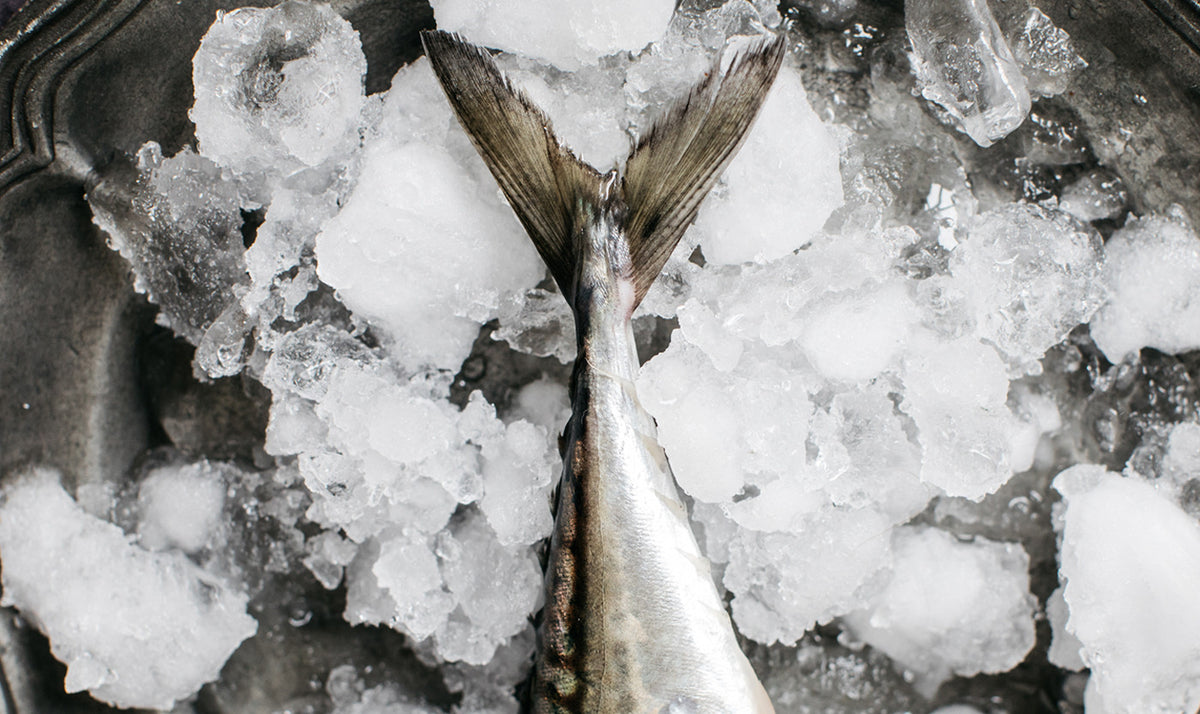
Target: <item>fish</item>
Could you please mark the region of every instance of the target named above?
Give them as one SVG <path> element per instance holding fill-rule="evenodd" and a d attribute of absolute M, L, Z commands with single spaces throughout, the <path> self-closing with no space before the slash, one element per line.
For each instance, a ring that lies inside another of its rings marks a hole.
<path fill-rule="evenodd" d="M 502 74 L 488 51 L 448 32 L 423 31 L 424 50 L 456 116 L 525 229 L 573 312 L 578 350 L 569 385 L 572 411 L 562 438 L 563 466 L 545 575 L 546 599 L 539 629 L 531 696 L 533 712 L 759 714 L 775 709 L 739 644 L 727 611 L 691 527 L 688 512 L 657 436 L 655 422 L 639 402 L 635 382 L 639 368 L 631 325 L 632 316 L 695 216 L 702 202 L 747 137 L 786 52 L 783 35 L 760 40 L 735 54 L 722 72 L 721 60 L 635 142 L 622 167 L 602 173 L 579 159 L 556 137 L 549 118 Z"/>

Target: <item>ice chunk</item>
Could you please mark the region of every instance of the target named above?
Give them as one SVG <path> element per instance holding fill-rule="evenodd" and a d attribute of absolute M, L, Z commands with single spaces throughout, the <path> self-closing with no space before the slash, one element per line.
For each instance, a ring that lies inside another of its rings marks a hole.
<path fill-rule="evenodd" d="M 1193 712 L 1200 706 L 1200 610 L 1196 606 L 1200 583 L 1200 525 L 1150 485 L 1109 472 L 1098 466 L 1080 465 L 1060 472 L 1053 484 L 1067 502 L 1061 525 L 1060 577 L 1065 581 L 1064 596 L 1070 612 L 1067 628 L 1083 643 L 1082 658 L 1093 674 L 1088 693 L 1103 699 L 1103 712 Z"/>
<path fill-rule="evenodd" d="M 453 603 L 443 590 L 443 581 L 436 558 L 423 538 L 396 537 L 381 541 L 379 555 L 372 567 L 372 571 L 379 584 L 397 604 L 395 616 L 401 626 L 417 640 L 423 639 L 434 632 Z M 425 603 L 437 603 L 436 607 L 430 607 Z"/>
<path fill-rule="evenodd" d="M 161 550 L 172 546 L 190 554 L 210 545 L 218 535 L 227 489 L 225 474 L 219 465 L 202 460 L 194 463 L 165 466 L 151 470 L 139 486 L 138 501 L 139 518 L 138 531 L 140 544 L 151 550 Z"/>
<path fill-rule="evenodd" d="M 274 8 L 244 8 L 221 14 L 205 35 L 193 60 L 194 104 L 190 113 L 201 154 L 239 173 L 269 172 L 284 175 L 329 161 L 343 161 L 358 142 L 358 127 L 364 100 L 363 78 L 367 69 L 357 32 L 327 5 L 290 0 Z"/>
<path fill-rule="evenodd" d="M 161 308 L 158 320 L 194 344 L 200 344 L 206 330 L 237 300 L 237 290 L 245 285 L 244 251 L 238 187 L 223 177 L 220 169 L 211 161 L 186 149 L 168 159 L 163 159 L 158 145 L 150 142 L 139 151 L 136 177 L 125 184 L 118 175 L 101 183 L 87 194 L 95 223 L 108 234 L 110 245 L 129 261 L 135 275 L 134 287 Z"/>
<path fill-rule="evenodd" d="M 892 281 L 876 290 L 864 293 L 851 299 L 835 299 L 827 306 L 815 306 L 813 315 L 806 326 L 800 342 L 808 358 L 818 370 L 829 379 L 855 381 L 871 379 L 894 364 L 898 359 L 909 330 L 919 319 L 917 311 L 903 284 Z"/>
<path fill-rule="evenodd" d="M 823 623 L 864 604 L 859 588 L 888 563 L 890 522 L 873 509 L 841 509 L 829 508 L 803 521 L 802 526 L 790 532 L 762 532 L 746 529 L 739 530 L 729 545 L 729 563 L 725 571 L 724 584 L 734 594 L 733 615 L 739 631 L 757 641 L 793 643 L 817 623 Z M 775 502 L 783 509 L 789 504 Z"/>
<path fill-rule="evenodd" d="M 470 148 L 441 96 L 434 106 L 408 109 L 405 103 L 413 99 L 396 89 L 413 85 L 419 97 L 437 89 L 427 60 L 421 60 L 406 68 L 397 76 L 384 111 L 388 118 L 366 147 L 358 183 L 340 213 L 327 223 L 315 242 L 319 275 L 351 310 L 370 321 L 388 340 L 389 351 L 399 364 L 411 370 L 432 366 L 456 371 L 470 350 L 481 324 L 496 316 L 502 301 L 515 299 L 537 284 L 545 270 L 511 209 L 501 201 L 494 182 L 477 157 L 469 158 Z"/>
<path fill-rule="evenodd" d="M 329 389 L 329 382 L 336 367 L 341 366 L 376 364 L 379 360 L 364 344 L 347 333 L 330 325 L 313 323 L 279 337 L 275 344 L 270 358 L 263 371 L 262 382 L 278 396 L 291 393 L 309 400 L 322 400 Z"/>
<path fill-rule="evenodd" d="M 233 376 L 242 370 L 248 350 L 246 343 L 246 334 L 249 328 L 247 317 L 240 304 L 235 301 L 227 307 L 205 331 L 197 346 L 194 358 L 194 366 L 199 372 L 214 378 Z"/>
<path fill-rule="evenodd" d="M 348 591 L 345 617 L 352 623 L 386 623 L 420 640 L 433 636 L 434 650 L 442 659 L 480 664 L 488 662 L 498 646 L 526 628 L 529 615 L 539 607 L 542 593 L 542 574 L 533 551 L 526 547 L 508 548 L 500 544 L 484 518 L 472 509 L 431 540 L 420 537 L 392 535 L 365 543 L 347 572 Z"/>
<path fill-rule="evenodd" d="M 995 209 L 973 218 L 968 225 L 968 237 L 951 252 L 950 269 L 973 314 L 977 336 L 994 345 L 1013 362 L 1014 376 L 1040 369 L 1039 361 L 1047 349 L 1061 341 L 1077 325 L 1088 321 L 1106 297 L 1100 277 L 1103 260 L 1100 234 L 1060 211 L 1035 205 L 1018 204 Z"/>
<path fill-rule="evenodd" d="M 924 97 L 942 106 L 958 124 L 960 129 L 981 146 L 989 146 L 1007 135 L 1023 122 L 1031 107 L 1031 99 L 1018 65 L 985 0 L 905 0 L 905 25 L 913 49 L 911 61 Z"/>
<path fill-rule="evenodd" d="M 833 130 L 820 121 L 808 102 L 799 72 L 786 65 L 780 71 L 757 120 L 740 151 L 725 172 L 722 182 L 702 204 L 692 231 L 702 247 L 706 261 L 719 265 L 782 257 L 806 244 L 843 202 L 838 140 Z"/>
<path fill-rule="evenodd" d="M 357 545 L 333 531 L 325 531 L 308 540 L 306 544 L 307 554 L 303 562 L 322 586 L 331 590 L 337 588 L 343 578 L 344 568 L 352 562 L 357 553 Z"/>
<path fill-rule="evenodd" d="M 576 341 L 574 319 L 570 308 L 559 292 L 535 288 L 525 294 L 518 305 L 502 306 L 498 318 L 500 324 L 493 334 L 493 338 L 505 341 L 515 350 L 540 357 L 553 356 L 565 364 L 571 362 L 576 354 Z"/>
<path fill-rule="evenodd" d="M 582 0 L 543 0 L 539 2 L 522 0 L 431 0 L 439 29 L 461 33 L 475 43 L 545 60 L 564 70 L 574 70 L 585 64 L 595 64 L 599 58 L 622 51 L 637 51 L 664 35 L 675 5 L 669 0 L 612 0 L 603 4 Z"/>
<path fill-rule="evenodd" d="M 1184 422 L 1173 426 L 1168 438 L 1167 449 L 1163 459 L 1162 475 L 1176 482 L 1184 488 L 1189 480 L 1200 478 L 1200 424 L 1193 422 Z"/>
<path fill-rule="evenodd" d="M 806 476 L 821 483 L 832 504 L 858 508 L 875 507 L 896 523 L 904 522 L 924 508 L 934 490 L 920 480 L 921 462 L 919 447 L 908 437 L 906 420 L 897 410 L 888 392 L 889 385 L 876 381 L 857 390 L 842 392 L 833 397 L 828 412 L 820 411 L 815 414 L 811 443 L 817 447 L 816 469 Z"/>
<path fill-rule="evenodd" d="M 1109 300 L 1095 316 L 1091 324 L 1091 333 L 1097 345 L 1112 362 L 1119 362 L 1144 347 L 1151 347 L 1171 354 L 1200 348 L 1200 239 L 1181 210 L 1167 216 L 1154 216 L 1132 220 L 1123 228 L 1115 233 L 1105 246 L 1106 258 L 1103 280 L 1109 291 Z"/>
<path fill-rule="evenodd" d="M 286 280 L 276 278 L 301 265 L 293 284 L 302 290 L 299 295 L 288 295 L 285 303 L 268 312 L 267 319 L 281 315 L 288 319 L 294 319 L 294 307 L 317 285 L 311 259 L 315 238 L 321 227 L 338 209 L 339 192 L 335 190 L 324 191 L 315 196 L 309 191 L 280 187 L 274 191 L 262 225 L 258 227 L 254 243 L 246 250 L 245 257 L 251 288 L 242 300 L 243 309 L 250 314 L 260 311 L 266 311 L 264 303 L 268 298 L 272 287 L 283 287 Z"/>
<path fill-rule="evenodd" d="M 247 597 L 192 563 L 179 552 L 152 553 L 133 545 L 119 528 L 83 512 L 60 486 L 55 472 L 40 469 L 8 486 L 0 512 L 0 554 L 3 564 L 3 605 L 16 606 L 50 638 L 53 653 L 68 666 L 65 685 L 68 692 L 89 690 L 94 697 L 117 706 L 170 709 L 175 701 L 191 696 L 206 682 L 214 680 L 233 651 L 257 630 L 255 620 L 246 613 Z"/>
<path fill-rule="evenodd" d="M 681 487 L 695 498 L 712 502 L 728 500 L 741 491 L 750 473 L 784 474 L 803 468 L 805 456 L 804 445 L 813 408 L 800 381 L 779 365 L 750 356 L 739 363 L 737 371 L 726 373 L 719 372 L 701 351 L 675 338 L 669 349 L 646 364 L 638 378 L 638 393 L 646 410 L 658 421 L 659 441 L 671 458 L 672 468 Z"/>
<path fill-rule="evenodd" d="M 1020 545 L 996 542 L 977 537 L 972 542 L 959 542 L 954 536 L 934 528 L 898 527 L 893 538 L 894 564 L 890 578 L 868 607 L 850 614 L 843 620 L 856 637 L 883 651 L 916 676 L 918 689 L 930 694 L 953 673 L 965 676 L 1006 671 L 1021 662 L 1035 643 L 1034 618 L 1035 602 L 1029 591 L 1028 556 Z"/>
<path fill-rule="evenodd" d="M 1128 205 L 1128 193 L 1120 177 L 1107 170 L 1098 169 L 1084 175 L 1064 189 L 1060 198 L 1060 207 L 1065 211 L 1084 221 L 1092 221 L 1118 218 Z"/>
<path fill-rule="evenodd" d="M 441 655 L 447 659 L 485 665 L 492 657 L 497 647 L 526 628 L 529 615 L 540 607 L 543 591 L 542 571 L 532 550 L 525 547 L 508 548 L 500 543 L 484 518 L 475 513 L 470 513 L 438 537 L 437 552 L 446 587 L 459 601 L 459 609 L 438 631 L 436 636 Z"/>
<path fill-rule="evenodd" d="M 1020 63 L 1023 76 L 1027 82 L 1029 91 L 1044 96 L 1054 96 L 1066 91 L 1074 74 L 1087 67 L 1087 62 L 1077 54 L 1068 34 L 1056 25 L 1038 8 L 1030 7 L 1027 11 L 1024 24 L 1013 41 L 1012 50 L 1016 60 Z"/>
<path fill-rule="evenodd" d="M 532 544 L 550 535 L 553 528 L 553 520 L 550 508 L 550 491 L 559 462 L 558 458 L 548 458 L 546 430 L 525 421 L 517 421 L 507 426 L 502 440 L 494 440 L 484 444 L 481 450 L 484 493 L 478 504 L 503 545 Z"/>
<path fill-rule="evenodd" d="M 918 429 L 923 458 L 921 478 L 952 496 L 961 496 L 977 500 L 999 488 L 1012 474 L 1011 452 L 1013 443 L 1021 434 L 1021 425 L 1006 404 L 1009 382 L 1005 365 L 993 349 L 970 338 L 944 342 L 926 338 L 914 341 L 905 360 L 904 373 L 905 389 L 902 410 L 911 416 Z"/>
<path fill-rule="evenodd" d="M 544 376 L 521 387 L 517 393 L 509 417 L 524 419 L 543 428 L 557 443 L 557 437 L 564 429 L 570 414 L 570 406 L 568 390 L 565 385 Z"/>

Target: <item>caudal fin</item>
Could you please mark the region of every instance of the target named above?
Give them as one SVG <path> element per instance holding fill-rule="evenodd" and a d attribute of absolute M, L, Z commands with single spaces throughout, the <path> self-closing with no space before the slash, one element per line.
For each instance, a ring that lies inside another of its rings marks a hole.
<path fill-rule="evenodd" d="M 575 239 L 584 234 L 584 224 L 604 200 L 622 200 L 627 208 L 624 228 L 629 243 L 636 303 L 640 303 L 697 212 L 702 201 L 743 142 L 780 67 L 785 47 L 782 36 L 756 44 L 738 54 L 722 74 L 719 61 L 694 89 L 659 118 L 634 147 L 626 163 L 616 196 L 605 196 L 604 176 L 574 156 L 555 136 L 548 117 L 505 78 L 486 51 L 443 31 L 424 31 L 421 39 L 452 108 L 535 244 L 564 295 L 570 295 L 579 257 Z"/>

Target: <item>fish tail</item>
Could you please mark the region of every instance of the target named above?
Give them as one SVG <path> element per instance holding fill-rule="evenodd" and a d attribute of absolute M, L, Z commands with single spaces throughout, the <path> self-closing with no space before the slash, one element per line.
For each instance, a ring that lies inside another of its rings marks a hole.
<path fill-rule="evenodd" d="M 548 117 L 502 75 L 487 51 L 444 31 L 421 32 L 426 53 L 457 117 L 502 190 L 567 300 L 573 300 L 589 222 L 614 201 L 622 203 L 622 233 L 627 240 L 635 306 L 640 303 L 697 213 L 700 204 L 743 143 L 782 62 L 786 45 L 782 36 L 755 43 L 737 54 L 722 73 L 720 59 L 691 92 L 666 111 L 634 145 L 618 177 L 605 176 L 575 156 L 555 135 Z"/>

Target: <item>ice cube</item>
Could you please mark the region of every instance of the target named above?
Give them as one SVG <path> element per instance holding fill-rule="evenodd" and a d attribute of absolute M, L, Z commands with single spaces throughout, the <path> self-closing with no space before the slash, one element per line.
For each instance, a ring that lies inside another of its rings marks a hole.
<path fill-rule="evenodd" d="M 1129 200 L 1127 189 L 1120 177 L 1108 170 L 1097 169 L 1082 176 L 1064 189 L 1060 198 L 1060 207 L 1065 211 L 1084 221 L 1109 220 L 1117 219 L 1128 206 Z"/>
<path fill-rule="evenodd" d="M 503 438 L 483 443 L 481 451 L 484 494 L 478 503 L 501 544 L 508 546 L 535 543 L 549 536 L 553 527 L 550 492 L 559 470 L 559 461 L 547 448 L 547 435 L 543 428 L 524 421 L 515 421 L 507 426 Z"/>
<path fill-rule="evenodd" d="M 924 97 L 942 106 L 957 122 L 960 129 L 981 146 L 987 147 L 1006 136 L 1021 124 L 1030 110 L 1031 102 L 1025 79 L 985 0 L 905 0 L 905 26 L 912 45 L 912 64 Z"/>
<path fill-rule="evenodd" d="M 49 637 L 54 655 L 67 664 L 66 691 L 88 690 L 97 699 L 122 707 L 170 709 L 176 701 L 192 696 L 203 684 L 217 678 L 224 663 L 243 640 L 255 634 L 257 623 L 246 612 L 247 598 L 229 584 L 196 566 L 178 551 L 153 553 L 134 545 L 118 527 L 84 513 L 59 484 L 59 475 L 40 468 L 8 485 L 0 512 L 0 556 L 3 560 L 3 605 L 17 607 Z"/>
<path fill-rule="evenodd" d="M 357 545 L 333 531 L 324 531 L 306 541 L 307 554 L 303 562 L 322 586 L 330 590 L 336 589 L 343 579 L 344 568 L 352 562 L 357 553 Z"/>
<path fill-rule="evenodd" d="M 839 295 L 824 305 L 816 305 L 800 340 L 806 356 L 818 371 L 831 380 L 861 381 L 874 378 L 886 369 L 895 367 L 909 331 L 920 317 L 903 283 L 893 281 L 849 299 Z"/>
<path fill-rule="evenodd" d="M 1092 319 L 1091 332 L 1097 345 L 1111 362 L 1119 362 L 1144 347 L 1151 347 L 1171 354 L 1200 348 L 1200 239 L 1181 209 L 1167 216 L 1152 216 L 1131 220 L 1105 244 L 1106 259 L 1103 281 L 1109 291 L 1109 300 Z"/>
<path fill-rule="evenodd" d="M 329 388 L 329 382 L 336 367 L 354 364 L 373 365 L 378 363 L 379 357 L 348 333 L 328 324 L 313 323 L 280 336 L 263 371 L 262 382 L 278 396 L 290 393 L 315 401 L 323 399 Z"/>
<path fill-rule="evenodd" d="M 638 377 L 638 392 L 643 405 L 658 422 L 659 441 L 670 456 L 673 470 L 680 487 L 696 498 L 712 502 L 726 501 L 742 490 L 749 473 L 785 474 L 804 468 L 804 447 L 812 410 L 801 380 L 774 362 L 754 356 L 743 359 L 732 373 L 719 372 L 701 351 L 676 337 L 668 350 L 648 362 Z"/>
<path fill-rule="evenodd" d="M 570 402 L 567 386 L 545 376 L 523 386 L 517 392 L 512 408 L 507 417 L 522 419 L 537 425 L 546 430 L 548 437 L 557 442 L 557 437 L 564 429 L 570 414 Z"/>
<path fill-rule="evenodd" d="M 462 34 L 475 43 L 544 60 L 564 70 L 575 70 L 586 64 L 594 64 L 602 57 L 622 51 L 638 51 L 663 35 L 672 16 L 674 5 L 670 0 L 614 0 L 604 3 L 595 3 L 582 0 L 483 0 L 432 0 L 432 4 L 438 28 Z"/>
<path fill-rule="evenodd" d="M 1091 465 L 1078 465 L 1061 472 L 1054 480 L 1054 488 L 1063 494 L 1066 504 L 1061 523 L 1060 577 L 1064 582 L 1063 594 L 1070 613 L 1066 628 L 1082 643 L 1082 660 L 1092 671 L 1088 694 L 1103 700 L 1102 711 L 1121 712 L 1195 711 L 1200 705 L 1200 613 L 1195 604 L 1200 587 L 1200 524 L 1149 485 Z"/>
<path fill-rule="evenodd" d="M 570 363 L 576 356 L 576 340 L 573 315 L 569 306 L 558 291 L 551 291 L 535 288 L 525 293 L 518 303 L 508 302 L 502 305 L 498 316 L 499 324 L 492 337 L 504 341 L 515 350 L 541 357 L 553 356 L 565 364 Z"/>
<path fill-rule="evenodd" d="M 977 537 L 972 542 L 960 542 L 948 533 L 934 528 L 906 527 L 896 529 L 893 539 L 894 562 L 891 575 L 867 608 L 850 614 L 843 620 L 857 638 L 886 653 L 917 677 L 917 688 L 930 696 L 951 673 L 966 676 L 1007 671 L 1021 662 L 1035 643 L 1034 621 L 1035 601 L 1029 592 L 1029 558 L 1020 544 L 1000 543 Z"/>
<path fill-rule="evenodd" d="M 254 243 L 246 250 L 245 257 L 251 288 L 242 299 L 243 309 L 250 314 L 264 312 L 263 318 L 268 324 L 280 315 L 294 320 L 293 308 L 313 289 L 317 287 L 311 258 L 316 235 L 325 222 L 337 212 L 340 195 L 338 190 L 328 190 L 315 195 L 308 191 L 279 186 L 273 193 L 262 224 L 256 230 Z M 300 280 L 293 280 L 294 286 L 306 288 L 298 295 L 290 295 L 279 305 L 271 309 L 265 304 L 273 287 L 282 288 L 285 282 L 282 276 L 298 266 Z"/>
<path fill-rule="evenodd" d="M 272 8 L 243 8 L 219 15 L 204 37 L 192 63 L 195 101 L 189 116 L 195 124 L 200 154 L 242 174 L 264 172 L 283 176 L 328 162 L 345 161 L 357 144 L 360 115 L 363 107 L 366 64 L 357 32 L 328 5 L 290 0 Z"/>
<path fill-rule="evenodd" d="M 532 550 L 524 546 L 506 547 L 500 543 L 484 518 L 477 513 L 467 513 L 463 519 L 438 536 L 437 550 L 440 566 L 447 588 L 458 600 L 462 618 L 452 618 L 437 632 L 438 650 L 443 658 L 477 664 L 487 664 L 497 647 L 526 628 L 529 615 L 540 606 L 542 598 L 542 571 Z"/>

